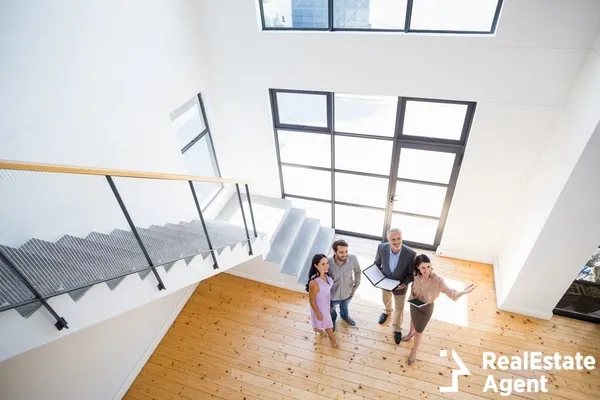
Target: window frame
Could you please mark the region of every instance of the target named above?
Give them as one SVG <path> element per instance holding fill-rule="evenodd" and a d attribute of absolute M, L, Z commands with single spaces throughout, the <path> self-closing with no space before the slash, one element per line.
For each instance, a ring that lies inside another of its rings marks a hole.
<path fill-rule="evenodd" d="M 334 4 L 335 0 L 328 0 L 328 28 L 286 27 L 267 27 L 265 23 L 265 17 L 264 13 L 263 0 L 258 0 L 260 13 L 261 25 L 263 31 L 312 31 L 335 32 L 384 32 L 393 33 L 416 34 L 433 34 L 456 35 L 494 35 L 496 31 L 504 1 L 505 0 L 497 0 L 496 8 L 491 27 L 489 31 L 472 31 L 450 30 L 438 30 L 416 29 L 411 29 L 411 19 L 414 0 L 407 0 L 407 4 L 406 11 L 404 29 L 372 29 L 350 28 L 336 28 L 334 22 Z"/>
<path fill-rule="evenodd" d="M 207 117 L 201 93 L 199 93 L 181 106 L 175 111 L 171 113 L 172 115 L 176 113 L 181 114 L 191 108 L 190 105 L 195 104 L 195 99 L 197 99 L 201 115 L 205 128 L 187 144 L 180 149 L 182 156 L 203 138 L 208 135 L 208 141 L 210 145 L 209 152 L 211 158 L 211 162 L 216 172 L 216 176 L 214 177 L 220 178 L 222 177 L 214 145 L 214 143 Z M 208 208 L 215 199 L 224 189 L 224 184 L 219 182 L 219 188 L 206 202 L 202 210 L 203 211 Z M 171 121 L 174 121 L 173 116 Z"/>
<path fill-rule="evenodd" d="M 290 198 L 326 203 L 331 206 L 331 227 L 338 233 L 378 240 L 384 238 L 393 213 L 439 220 L 434 242 L 432 245 L 406 241 L 408 245 L 433 250 L 440 244 L 454 194 L 477 104 L 469 101 L 395 96 L 397 103 L 394 137 L 352 133 L 337 131 L 335 127 L 335 92 L 321 92 L 270 88 L 269 93 L 281 194 L 281 199 Z M 397 182 L 405 182 L 445 187 L 447 191 L 440 217 L 395 211 L 390 201 L 385 207 L 377 207 L 363 204 L 342 202 L 336 199 L 336 186 L 335 177 L 336 173 L 378 178 L 385 178 L 389 180 L 388 195 L 395 192 Z M 457 140 L 418 136 L 403 135 L 403 127 L 407 101 L 417 101 L 467 105 L 461 138 Z M 349 137 L 387 141 L 393 144 L 389 175 L 347 170 L 337 168 L 335 161 L 336 141 L 337 137 Z M 327 122 L 328 128 L 316 129 L 310 126 L 286 125 L 278 123 L 277 93 L 288 92 L 303 94 L 321 94 L 327 96 Z M 279 131 L 293 131 L 324 135 L 330 138 L 331 168 L 310 165 L 282 162 L 280 152 Z M 456 154 L 455 155 L 448 184 L 397 177 L 401 150 L 412 149 Z M 290 193 L 285 190 L 282 170 L 283 166 L 330 172 L 331 182 L 331 195 L 329 200 L 307 196 L 301 193 Z M 342 205 L 382 211 L 385 211 L 385 224 L 381 237 L 336 229 L 336 205 Z"/>

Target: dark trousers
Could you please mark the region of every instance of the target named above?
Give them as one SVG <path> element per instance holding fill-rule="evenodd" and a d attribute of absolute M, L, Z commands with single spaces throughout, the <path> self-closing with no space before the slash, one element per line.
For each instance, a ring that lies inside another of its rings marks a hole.
<path fill-rule="evenodd" d="M 352 298 L 352 296 L 351 296 L 347 298 L 348 299 L 331 301 L 330 311 L 331 313 L 331 317 L 334 325 L 337 318 L 336 305 L 339 305 L 341 319 L 347 319 L 349 316 L 348 305 Z"/>

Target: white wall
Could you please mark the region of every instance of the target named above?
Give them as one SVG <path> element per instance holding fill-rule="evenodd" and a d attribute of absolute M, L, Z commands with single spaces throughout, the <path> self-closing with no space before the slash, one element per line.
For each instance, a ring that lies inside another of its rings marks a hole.
<path fill-rule="evenodd" d="M 234 174 L 250 180 L 255 192 L 272 197 L 280 194 L 268 92 L 269 88 L 324 90 L 360 94 L 398 95 L 478 101 L 474 123 L 441 246 L 446 251 L 467 253 L 489 261 L 498 256 L 505 233 L 512 223 L 514 210 L 557 122 L 557 118 L 598 34 L 600 3 L 590 0 L 549 2 L 541 0 L 506 1 L 496 37 L 424 36 L 415 35 L 312 32 L 261 32 L 257 23 L 255 1 L 231 0 L 226 8 L 217 2 L 203 2 L 200 11 L 202 38 L 212 38 L 204 43 L 211 77 L 207 107 L 214 120 L 215 142 L 224 176 Z"/>
<path fill-rule="evenodd" d="M 164 1 L 96 1 L 83 3 L 75 0 L 45 1 L 41 0 L 1 1 L 0 8 L 0 88 L 0 107 L 3 111 L 0 121 L 0 159 L 176 173 L 187 171 L 168 114 L 205 88 L 208 76 L 202 57 L 201 38 L 197 28 L 196 2 L 192 0 Z M 18 245 L 32 236 L 54 241 L 65 233 L 84 235 L 93 230 L 104 232 L 127 225 L 103 177 L 43 177 L 13 173 L 0 175 L 0 214 L 0 243 Z M 146 183 L 124 185 L 123 200 L 138 217 L 136 224 L 144 226 L 183 219 L 181 214 L 173 215 L 178 201 L 194 207 L 186 183 L 151 185 Z M 155 211 L 145 220 L 144 206 Z M 192 215 L 187 208 L 183 215 Z"/>
<path fill-rule="evenodd" d="M 66 337 L 0 363 L 0 396 L 3 400 L 72 399 L 104 400 L 121 397 L 124 393 L 118 391 L 127 389 L 166 331 L 197 285 L 180 290 L 158 300 L 136 309 L 72 334 Z"/>
<path fill-rule="evenodd" d="M 499 257 L 499 266 L 496 278 L 499 282 L 498 301 L 502 304 L 505 296 L 526 263 L 529 263 L 528 258 L 541 233 L 558 200 L 564 193 L 566 183 L 575 172 L 574 168 L 582 154 L 588 143 L 600 121 L 600 111 L 597 106 L 600 102 L 600 53 L 596 50 L 592 50 L 586 64 L 579 77 L 565 108 L 561 113 L 559 122 L 554 133 L 548 141 L 547 150 L 535 166 L 535 171 L 529 182 L 528 189 L 522 193 L 520 205 L 517 209 L 510 229 L 507 233 L 504 247 Z M 573 236 L 579 238 L 584 242 L 589 239 L 586 231 L 573 228 Z M 574 249 L 565 248 L 574 257 L 589 258 L 590 252 L 573 253 Z M 570 266 L 576 269 L 580 266 L 573 260 Z M 576 277 L 578 271 L 572 274 L 571 281 Z M 583 203 L 576 206 L 579 210 L 584 207 Z M 576 223 L 585 222 L 576 219 Z M 569 267 L 565 266 L 559 269 L 563 270 Z"/>
<path fill-rule="evenodd" d="M 598 124 L 594 138 L 588 143 L 560 194 L 524 262 L 513 284 L 506 290 L 504 298 L 500 305 L 501 309 L 549 319 L 554 308 L 600 243 L 600 186 L 598 186 L 600 169 L 600 124 Z M 501 269 L 505 266 L 500 262 Z"/>

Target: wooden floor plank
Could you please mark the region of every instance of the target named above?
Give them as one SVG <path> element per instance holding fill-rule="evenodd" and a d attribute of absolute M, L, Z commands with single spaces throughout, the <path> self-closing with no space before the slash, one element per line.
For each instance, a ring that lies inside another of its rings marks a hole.
<path fill-rule="evenodd" d="M 536 378 L 543 374 L 549 378 L 549 393 L 514 393 L 515 397 L 523 399 L 585 400 L 600 397 L 600 369 L 589 371 L 496 371 L 482 370 L 482 351 L 492 351 L 499 355 L 517 355 L 527 351 L 558 352 L 567 356 L 579 352 L 600 357 L 600 326 L 559 316 L 546 321 L 497 310 L 491 266 L 433 256 L 434 267 L 441 275 L 458 282 L 476 282 L 479 287 L 460 304 L 436 302 L 436 313 L 426 330 L 416 363 L 409 367 L 406 362 L 412 343 L 394 344 L 389 321 L 382 326 L 376 323 L 382 308 L 379 294 L 364 281 L 351 305 L 351 312 L 358 325 L 353 328 L 340 321 L 336 334 L 341 348 L 331 348 L 327 338 L 314 335 L 311 325 L 307 295 L 274 287 L 227 274 L 219 274 L 201 283 L 124 398 L 136 400 L 181 400 L 211 398 L 244 399 L 416 399 L 449 399 L 472 400 L 505 398 L 498 393 L 482 391 L 490 372 L 496 379 Z M 456 349 L 472 375 L 459 377 L 460 393 L 441 393 L 438 387 L 450 385 L 452 371 L 458 367 L 450 357 L 439 357 L 440 349 Z M 404 329 L 408 329 L 409 313 L 406 306 Z"/>

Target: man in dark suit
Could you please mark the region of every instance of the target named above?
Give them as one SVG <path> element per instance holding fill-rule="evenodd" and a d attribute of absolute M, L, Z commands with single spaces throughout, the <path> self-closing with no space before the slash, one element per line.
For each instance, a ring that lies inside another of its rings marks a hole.
<path fill-rule="evenodd" d="M 394 340 L 398 345 L 402 339 L 401 329 L 405 299 L 409 283 L 413 282 L 414 274 L 414 261 L 416 257 L 416 252 L 412 249 L 402 243 L 402 234 L 399 228 L 392 228 L 387 233 L 388 242 L 379 244 L 374 264 L 380 269 L 386 278 L 397 280 L 402 283 L 391 292 L 382 289 L 382 297 L 384 305 L 384 310 L 379 319 L 379 325 L 386 322 L 390 314 L 394 311 L 393 323 L 394 333 Z"/>

